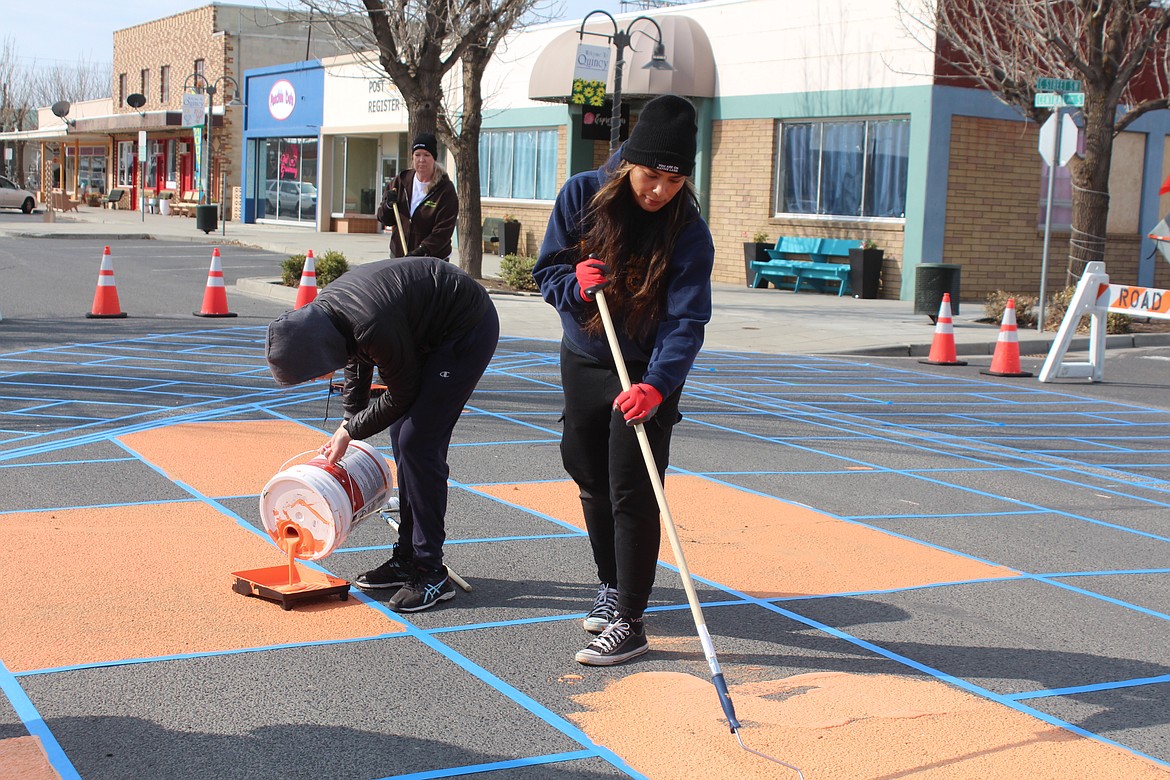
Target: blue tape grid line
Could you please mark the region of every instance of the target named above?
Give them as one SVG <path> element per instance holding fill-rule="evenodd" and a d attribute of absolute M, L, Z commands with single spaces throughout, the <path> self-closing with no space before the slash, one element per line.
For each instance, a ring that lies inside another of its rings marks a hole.
<path fill-rule="evenodd" d="M 814 423 L 823 425 L 824 421 L 829 419 L 836 420 L 840 420 L 840 414 L 835 414 L 831 416 L 823 414 L 819 410 L 829 406 L 825 401 L 823 394 L 825 391 L 823 385 L 819 391 L 819 406 L 811 406 L 810 409 L 814 413 L 810 415 L 806 414 L 772 415 L 773 416 L 786 417 L 794 421 L 804 421 L 808 418 L 811 418 Z M 1087 415 L 1095 419 L 1112 424 L 1131 425 L 1136 424 L 1129 421 L 1117 419 L 1117 416 L 1128 414 L 1145 413 L 1145 410 L 1137 410 L 1133 412 L 1115 411 L 1110 415 L 1103 414 Z M 1004 424 L 996 422 L 984 420 L 977 417 L 971 418 L 976 422 L 982 425 L 988 425 L 1001 426 Z M 246 407 L 248 410 L 260 412 L 264 409 L 263 402 L 257 402 Z M 834 365 L 830 368 L 824 368 L 823 362 L 817 361 L 818 363 L 817 370 L 823 370 L 829 372 L 840 369 L 840 365 Z M 215 417 L 236 413 L 242 410 L 239 408 L 234 408 L 229 410 L 225 410 L 220 414 L 213 415 Z M 945 387 L 949 391 L 953 391 L 954 387 L 949 386 L 955 384 L 954 382 L 941 382 L 937 384 L 941 387 Z M 851 438 L 860 436 L 859 435 L 858 431 L 852 430 L 845 431 L 841 431 Z M 842 638 L 857 643 L 861 641 L 844 634 L 843 632 L 840 632 Z M 815 452 L 833 457 L 840 457 L 831 453 L 822 453 L 812 448 L 806 448 L 808 451 Z M 909 434 L 913 436 L 919 436 L 924 432 L 911 428 Z M 287 405 L 300 402 L 296 400 L 289 400 L 286 398 L 280 405 Z M 173 418 L 165 420 L 163 424 L 173 424 L 181 420 Z M 787 401 L 786 409 L 791 409 L 792 400 L 790 397 Z M 758 414 L 753 410 L 749 409 L 744 411 L 745 414 Z M 513 418 L 503 415 L 498 415 L 503 419 L 512 421 Z M 907 442 L 901 441 L 896 442 L 890 442 L 892 443 L 896 443 L 902 446 L 906 446 Z M 76 446 L 78 442 L 76 441 L 70 441 L 67 446 Z M 702 414 L 691 413 L 690 418 L 694 419 Z M 1026 696 L 1034 697 L 1039 694 L 1036 692 L 1031 692 Z M 773 443 L 784 443 L 773 439 L 765 439 L 770 441 Z M 1086 735 L 1101 740 L 1100 736 L 1089 734 Z M 1061 722 L 1057 722 L 1064 727 L 1070 728 L 1068 724 L 1064 724 Z M 909 473 L 907 472 L 900 472 L 897 470 L 887 470 L 896 473 Z M 1052 511 L 1040 507 L 1037 511 Z M 938 420 L 933 420 L 936 429 L 938 426 Z M 936 445 L 940 442 L 933 440 L 932 439 L 931 444 Z M 1037 575 L 1034 578 L 1044 580 L 1044 577 Z M 198 349 L 207 349 L 206 345 L 201 345 Z M 250 525 L 248 526 L 253 532 L 260 533 L 256 529 L 252 529 Z M 1041 467 L 1034 465 L 1033 468 L 1040 471 Z M 780 399 L 776 403 L 785 403 L 784 399 Z M 790 382 L 786 383 L 781 380 L 780 384 L 794 384 Z M 1046 465 L 1042 468 L 1046 470 L 1051 467 Z M 158 425 L 150 425 L 144 427 L 158 427 Z M 550 362 L 543 362 L 542 365 L 549 365 Z M 871 415 L 871 419 L 879 416 L 881 415 Z M 946 483 L 942 483 L 935 480 L 936 484 L 948 484 Z M 755 364 L 754 366 L 758 371 L 759 365 Z M 1115 685 L 1121 685 L 1125 683 L 1112 683 Z M 1004 453 L 998 453 L 996 454 L 1002 457 Z M 110 435 L 108 434 L 100 438 L 106 438 Z M 792 364 L 790 362 L 787 367 L 791 368 Z M 1022 427 L 1015 424 L 1013 424 L 1013 427 Z M 707 372 L 711 369 L 701 369 Z M 813 393 L 809 393 L 810 397 L 813 397 Z M 309 394 L 315 398 L 316 394 Z M 932 432 L 932 435 L 936 436 L 939 435 Z M 876 438 L 871 435 L 867 438 Z M 307 398 L 306 400 L 313 400 L 313 398 Z M 551 362 L 551 364 L 555 364 L 555 360 Z M 996 387 L 997 390 L 1001 390 L 1001 388 Z M 742 436 L 744 432 L 739 431 Z M 194 417 L 201 417 L 198 414 Z M 806 368 L 808 366 L 802 366 L 802 368 Z M 815 418 L 824 418 L 819 420 Z M 1124 531 L 1129 529 L 1120 529 Z M 1125 748 L 1125 745 L 1119 746 Z M 989 696 L 990 699 L 995 697 Z M 125 434 L 117 434 L 121 436 Z M 925 449 L 927 445 L 923 445 Z M 869 474 L 873 472 L 865 472 Z M 1071 483 L 1075 485 L 1079 483 Z M 1125 496 L 1129 494 L 1121 494 Z M 818 437 L 821 438 L 828 438 L 826 437 Z M 833 634 L 833 631 L 828 632 Z M 1030 395 L 1036 395 L 1034 393 Z M 872 425 L 868 426 L 872 428 Z M 937 673 L 935 676 L 939 676 Z M 1083 413 L 1081 416 L 1084 417 Z"/>
<path fill-rule="evenodd" d="M 80 776 L 41 716 L 16 679 L 0 660 L 0 688 L 13 708 L 18 718 L 31 735 L 39 738 L 50 764 L 64 780 L 80 780 Z"/>
<path fill-rule="evenodd" d="M 414 638 L 498 692 L 530 712 L 550 726 L 582 745 L 590 756 L 600 757 L 635 778 L 644 778 L 626 764 L 619 756 L 603 746 L 596 744 L 581 730 L 562 717 L 448 646 L 433 638 L 425 631 L 410 622 L 408 618 L 391 610 L 356 589 L 357 599 L 405 628 L 405 634 Z M 205 495 L 183 481 L 171 479 L 173 483 L 187 492 L 197 501 L 205 504 L 232 519 L 237 526 L 275 546 L 266 532 L 256 527 L 221 503 Z M 316 562 L 302 560 L 300 564 L 324 573 L 330 572 Z M 164 472 L 154 464 L 140 457 L 138 458 L 144 466 L 164 476 Z M 119 442 L 130 454 L 138 455 Z"/>

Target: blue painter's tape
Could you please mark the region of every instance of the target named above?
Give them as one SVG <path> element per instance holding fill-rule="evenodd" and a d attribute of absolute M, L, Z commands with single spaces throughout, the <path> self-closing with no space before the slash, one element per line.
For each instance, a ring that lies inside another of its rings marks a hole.
<path fill-rule="evenodd" d="M 390 776 L 380 780 L 431 780 L 490 772 L 499 770 L 551 764 L 594 757 L 595 754 L 589 751 L 575 751 L 569 752 L 530 757 L 506 761 L 490 762 L 460 767 Z"/>
<path fill-rule="evenodd" d="M 80 776 L 48 727 L 13 675 L 8 670 L 4 664 L 0 661 L 0 690 L 4 693 L 17 715 L 28 731 L 30 735 L 38 737 L 54 770 L 61 776 L 62 780 L 80 780 Z"/>

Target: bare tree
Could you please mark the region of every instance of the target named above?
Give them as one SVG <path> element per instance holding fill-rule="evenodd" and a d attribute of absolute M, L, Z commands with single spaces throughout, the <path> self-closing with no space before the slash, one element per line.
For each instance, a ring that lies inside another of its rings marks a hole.
<path fill-rule="evenodd" d="M 1052 111 L 1033 107 L 1038 78 L 1047 77 L 1081 80 L 1085 102 L 1082 110 L 1085 156 L 1070 163 L 1073 192 L 1072 225 L 1068 271 L 1070 279 L 1086 262 L 1103 259 L 1109 203 L 1108 189 L 1114 137 L 1147 112 L 1167 108 L 1167 74 L 1170 61 L 1166 30 L 1170 24 L 1170 4 L 1155 0 L 921 0 L 913 7 L 902 0 L 898 4 L 909 29 L 917 27 L 933 34 L 935 39 L 923 42 L 936 52 L 937 61 L 954 69 L 955 75 L 991 92 L 1029 118 L 1041 124 Z"/>
<path fill-rule="evenodd" d="M 461 266 L 477 279 L 482 275 L 482 234 L 478 150 L 483 100 L 481 85 L 484 70 L 502 40 L 541 0 L 301 0 L 304 5 L 356 53 L 373 53 L 381 69 L 401 93 L 409 113 L 409 131 L 412 137 L 421 132 L 433 132 L 453 153 L 458 174 L 457 189 L 460 205 L 458 224 Z M 458 101 L 444 94 L 444 83 L 456 64 L 460 64 L 461 90 Z"/>
<path fill-rule="evenodd" d="M 36 108 L 51 105 L 60 100 L 76 101 L 96 98 L 109 94 L 111 79 L 111 67 L 107 64 L 92 63 L 84 59 L 69 63 L 56 61 L 40 66 L 34 58 L 25 65 L 12 36 L 5 36 L 0 42 L 0 132 L 20 131 L 36 129 Z M 8 172 L 21 186 L 25 185 L 27 142 L 9 142 L 14 154 Z"/>

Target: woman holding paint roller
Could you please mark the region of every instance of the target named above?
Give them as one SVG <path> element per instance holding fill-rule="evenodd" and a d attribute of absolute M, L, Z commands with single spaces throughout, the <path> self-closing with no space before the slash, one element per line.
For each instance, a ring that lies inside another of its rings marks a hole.
<path fill-rule="evenodd" d="M 266 355 L 273 378 L 282 386 L 291 386 L 346 369 L 342 400 L 344 421 L 320 451 L 332 465 L 343 457 L 352 439 L 363 440 L 389 428 L 396 465 L 400 504 L 399 540 L 389 561 L 357 577 L 353 584 L 364 589 L 397 588 L 387 605 L 398 612 L 420 611 L 454 596 L 454 589 L 443 562 L 448 475 L 447 452 L 454 427 L 494 353 L 500 331 L 496 311 L 484 287 L 457 266 L 435 258 L 387 259 L 357 266 L 321 290 L 313 303 L 282 315 L 268 326 Z M 371 400 L 370 393 L 374 367 L 388 390 Z"/>
<path fill-rule="evenodd" d="M 452 252 L 452 235 L 456 226 L 459 205 L 455 186 L 442 167 L 437 162 L 437 142 L 434 134 L 422 133 L 415 138 L 411 148 L 413 168 L 403 171 L 387 185 L 377 216 L 381 223 L 391 228 L 390 252 L 392 257 L 425 256 L 446 259 Z"/>
<path fill-rule="evenodd" d="M 559 193 L 533 273 L 545 300 L 559 311 L 563 329 L 560 359 L 565 411 L 561 450 L 564 467 L 578 486 L 600 584 L 594 604 L 584 621 L 584 630 L 598 635 L 575 655 L 578 663 L 601 666 L 618 664 L 648 651 L 642 619 L 653 587 L 661 533 L 658 504 L 632 425 L 644 425 L 661 479 L 666 470 L 672 428 L 680 419 L 678 405 L 683 385 L 700 348 L 711 311 L 712 240 L 687 177 L 693 172 L 696 152 L 696 112 L 689 100 L 666 94 L 646 104 L 626 143 L 600 169 L 571 177 Z M 633 386 L 624 392 L 593 296 L 604 287 Z"/>

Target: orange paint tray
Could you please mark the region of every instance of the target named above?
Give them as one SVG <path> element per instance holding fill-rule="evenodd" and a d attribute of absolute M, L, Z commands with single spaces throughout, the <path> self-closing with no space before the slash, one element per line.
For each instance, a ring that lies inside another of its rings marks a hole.
<path fill-rule="evenodd" d="M 235 581 L 232 590 L 246 596 L 254 596 L 279 603 L 284 610 L 291 610 L 294 604 L 301 601 L 314 600 L 336 595 L 343 601 L 348 600 L 350 586 L 347 581 L 314 571 L 302 569 L 294 565 L 288 566 L 284 565 L 232 572 Z"/>

